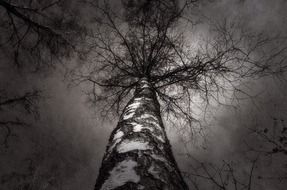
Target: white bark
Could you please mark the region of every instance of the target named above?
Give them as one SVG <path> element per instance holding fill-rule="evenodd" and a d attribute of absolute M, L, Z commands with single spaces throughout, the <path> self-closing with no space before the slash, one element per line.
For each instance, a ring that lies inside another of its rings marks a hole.
<path fill-rule="evenodd" d="M 141 79 L 138 85 L 134 96 L 127 105 L 122 114 L 119 123 L 112 133 L 107 148 L 96 184 L 95 190 L 122 190 L 120 189 L 131 190 L 141 189 L 150 190 L 187 190 L 188 188 L 181 175 L 171 151 L 171 147 L 167 138 L 160 114 L 160 107 L 155 93 L 147 79 Z"/>

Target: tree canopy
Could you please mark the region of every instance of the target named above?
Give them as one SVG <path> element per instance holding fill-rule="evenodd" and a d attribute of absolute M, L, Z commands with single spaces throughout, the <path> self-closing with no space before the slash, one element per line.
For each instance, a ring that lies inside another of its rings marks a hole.
<path fill-rule="evenodd" d="M 138 79 L 142 77 L 147 77 L 157 93 L 162 103 L 163 112 L 183 119 L 187 124 L 196 120 L 192 116 L 192 110 L 191 106 L 193 102 L 192 95 L 199 94 L 208 103 L 210 99 L 217 100 L 221 93 L 236 86 L 240 80 L 249 77 L 256 77 L 273 73 L 279 73 L 285 71 L 286 67 L 283 63 L 285 59 L 286 47 L 282 42 L 275 48 L 270 49 L 271 45 L 287 39 L 280 36 L 269 36 L 263 33 L 255 33 L 244 26 L 240 19 L 232 20 L 226 18 L 219 22 L 209 20 L 210 24 L 209 32 L 213 39 L 203 41 L 194 47 L 191 39 L 193 24 L 199 19 L 191 14 L 197 5 L 198 1 L 160 1 L 156 0 L 144 1 L 124 1 L 116 3 L 107 0 L 103 1 L 89 1 L 90 5 L 97 11 L 94 19 L 95 27 L 89 39 L 91 55 L 91 61 L 80 71 L 74 73 L 74 80 L 79 83 L 90 82 L 93 87 L 89 94 L 95 102 L 105 102 L 105 114 L 115 109 L 119 113 L 123 106 L 122 102 L 127 99 L 137 83 Z"/>

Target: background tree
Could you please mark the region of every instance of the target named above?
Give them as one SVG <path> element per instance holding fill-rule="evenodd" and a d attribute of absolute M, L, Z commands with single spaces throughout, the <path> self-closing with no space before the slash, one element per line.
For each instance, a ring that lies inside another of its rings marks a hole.
<path fill-rule="evenodd" d="M 73 0 L 73 2 L 62 0 L 49 1 L 27 0 L 22 1 L 14 0 L 10 1 L 0 0 L 0 66 L 0 132 L 1 174 L 0 179 L 1 189 L 42 189 L 46 188 L 53 189 L 57 189 L 63 185 L 58 182 L 66 175 L 64 170 L 73 156 L 68 157 L 62 156 L 53 161 L 47 159 L 52 147 L 58 144 L 49 139 L 52 135 L 41 134 L 40 128 L 44 125 L 39 123 L 39 119 L 40 113 L 39 106 L 45 98 L 45 93 L 42 87 L 37 86 L 33 81 L 29 83 L 29 77 L 39 80 L 43 77 L 43 72 L 52 66 L 59 67 L 65 60 L 81 53 L 79 44 L 86 32 L 85 27 L 82 26 L 83 22 L 82 17 L 75 17 L 82 11 L 74 7 L 82 2 Z M 12 158 L 13 162 L 21 159 L 21 167 L 9 168 L 6 158 L 18 154 L 18 156 Z M 46 143 L 41 141 L 35 134 L 48 139 Z M 54 150 L 58 155 L 64 149 Z M 26 143 L 31 149 L 27 151 Z"/>
<path fill-rule="evenodd" d="M 76 51 L 76 44 L 81 41 L 81 37 L 85 35 L 85 30 L 83 26 L 81 26 L 82 22 L 76 16 L 76 11 L 81 11 L 79 10 L 73 9 L 72 4 L 77 4 L 81 2 L 77 1 L 69 5 L 67 1 L 62 0 L 48 1 L 36 1 L 32 0 L 22 1 L 12 1 L 0 0 L 1 20 L 1 34 L 3 35 L 0 42 L 1 51 L 8 57 L 18 66 L 28 65 L 29 66 L 34 65 L 34 68 L 40 68 L 41 65 L 51 65 L 52 63 L 61 62 L 64 56 L 66 58 Z"/>
<path fill-rule="evenodd" d="M 34 115 L 34 117 L 37 117 L 37 102 L 40 98 L 39 93 L 38 91 L 35 91 L 31 92 L 27 92 L 23 95 L 9 95 L 2 93 L 0 97 L 0 114 L 1 112 L 0 126 L 3 136 L 3 140 L 0 145 L 4 145 L 7 148 L 9 144 L 9 137 L 14 135 L 13 132 L 13 128 L 15 127 L 24 126 L 28 125 L 28 123 L 19 118 L 19 113 L 23 112 L 23 111 L 28 114 Z M 9 111 L 6 110 L 10 110 L 10 115 L 4 113 Z M 15 110 L 13 114 L 13 109 Z"/>
<path fill-rule="evenodd" d="M 75 48 L 75 44 L 79 42 L 81 38 L 85 33 L 84 27 L 80 26 L 80 21 L 75 16 L 75 10 L 67 6 L 67 2 L 62 0 L 50 1 L 10 1 L 0 0 L 0 12 L 1 16 L 0 23 L 0 31 L 1 35 L 0 42 L 2 73 L 11 72 L 10 63 L 14 63 L 17 67 L 21 67 L 22 74 L 28 75 L 25 70 L 29 72 L 54 64 L 70 56 L 74 53 L 80 53 Z M 1 103 L 0 101 L 1 110 L 6 117 L 5 112 L 13 107 L 21 106 L 29 113 L 37 114 L 36 103 L 40 96 L 40 90 L 36 89 L 32 90 L 24 88 L 24 92 L 18 92 L 14 89 L 4 88 L 6 80 L 1 81 L 0 93 Z M 7 134 L 11 134 L 10 125 L 19 125 L 23 124 L 17 116 L 17 119 L 7 120 L 1 120 L 1 125 L 7 129 Z M 8 140 L 5 137 L 5 142 Z"/>
<path fill-rule="evenodd" d="M 35 71 L 44 67 L 58 63 L 76 53 L 80 53 L 79 48 L 75 48 L 80 42 L 86 31 L 84 27 L 82 26 L 83 22 L 76 18 L 76 12 L 81 10 L 75 9 L 64 0 L 46 1 L 36 1 L 32 0 L 22 1 L 12 1 L 0 0 L 0 12 L 1 16 L 0 23 L 0 30 L 1 36 L 0 40 L 1 60 L 3 76 L 13 70 L 10 63 L 14 63 L 19 69 L 18 71 L 24 75 L 30 75 L 31 70 Z M 0 88 L 0 96 L 1 100 L 0 104 L 4 117 L 7 117 L 5 113 L 9 109 L 21 106 L 29 113 L 37 114 L 36 103 L 40 96 L 40 89 L 24 89 L 23 92 L 18 92 L 14 89 L 4 88 L 6 82 L 4 78 Z M 12 133 L 9 126 L 25 124 L 16 116 L 17 119 L 7 120 L 1 120 L 1 125 L 7 129 L 7 134 Z M 75 4 L 81 3 L 78 0 Z M 5 137 L 5 142 L 8 140 Z"/>

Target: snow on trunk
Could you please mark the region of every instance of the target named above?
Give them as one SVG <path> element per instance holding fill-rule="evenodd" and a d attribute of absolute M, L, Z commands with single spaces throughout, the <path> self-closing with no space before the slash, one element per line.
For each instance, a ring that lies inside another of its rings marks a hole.
<path fill-rule="evenodd" d="M 110 138 L 95 187 L 95 190 L 187 190 L 188 188 L 181 175 L 172 153 L 170 144 L 167 138 L 160 114 L 160 107 L 157 99 L 156 94 L 147 79 L 143 78 L 139 82 L 134 95 L 125 108 L 120 118 L 118 125 L 113 131 Z"/>

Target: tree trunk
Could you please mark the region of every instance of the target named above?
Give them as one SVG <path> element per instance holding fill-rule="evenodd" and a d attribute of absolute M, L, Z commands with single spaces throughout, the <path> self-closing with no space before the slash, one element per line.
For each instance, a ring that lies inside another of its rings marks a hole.
<path fill-rule="evenodd" d="M 160 113 L 160 106 L 155 92 L 146 78 L 140 80 L 133 97 L 126 106 L 120 118 L 118 125 L 113 131 L 110 138 L 95 187 L 95 190 L 154 190 L 189 190 L 181 175 L 172 153 L 171 147 L 164 128 Z"/>

